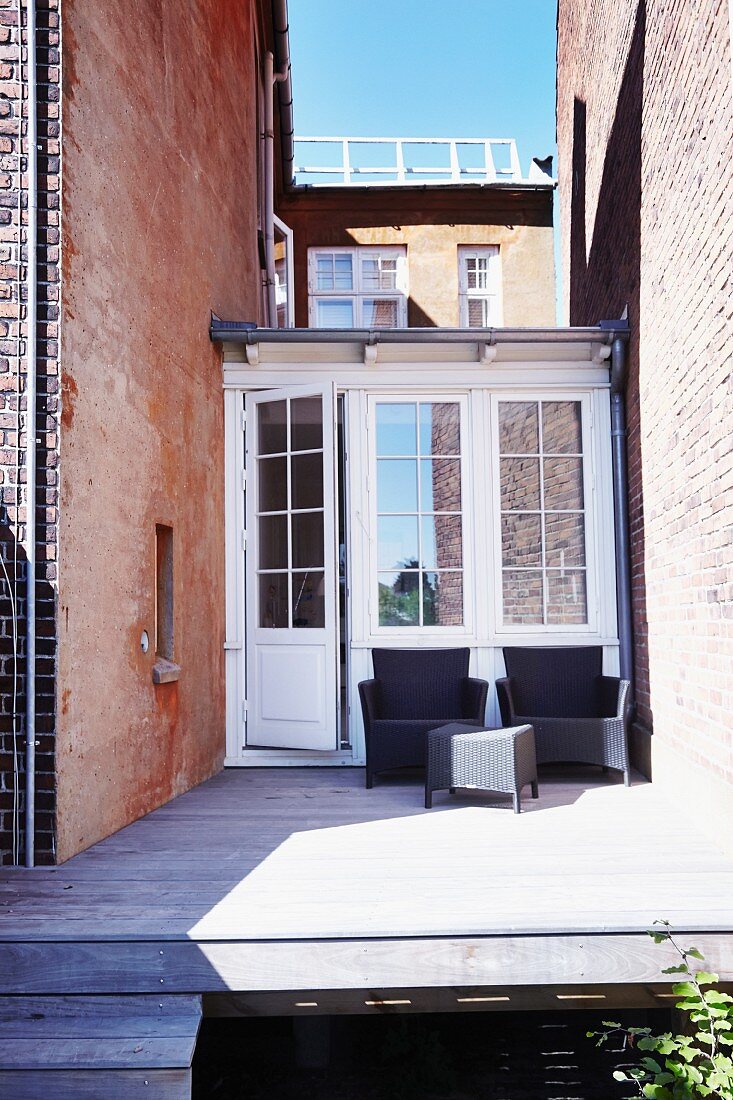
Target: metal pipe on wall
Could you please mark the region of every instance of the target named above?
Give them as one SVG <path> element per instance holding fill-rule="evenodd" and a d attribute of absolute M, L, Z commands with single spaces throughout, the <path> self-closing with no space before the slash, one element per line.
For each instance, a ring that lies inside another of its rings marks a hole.
<path fill-rule="evenodd" d="M 25 797 L 25 865 L 33 868 L 35 861 L 35 775 L 36 719 L 35 707 L 36 613 L 36 409 L 37 402 L 36 363 L 37 291 L 37 130 L 36 73 L 36 27 L 35 0 L 28 0 L 26 44 L 27 52 L 27 181 L 28 203 L 27 234 L 27 313 L 26 428 L 26 561 L 27 578 L 26 636 L 26 752 Z M 19 38 L 23 32 L 19 26 Z"/>
<path fill-rule="evenodd" d="M 265 207 L 264 216 L 265 224 L 264 229 L 265 263 L 268 324 L 275 327 L 277 322 L 274 222 L 274 87 L 286 79 L 286 71 L 275 72 L 273 54 L 268 51 L 265 56 L 265 149 L 264 172 Z"/>
<path fill-rule="evenodd" d="M 633 694 L 633 634 L 630 535 L 628 512 L 628 475 L 625 394 L 627 371 L 627 341 L 616 335 L 611 346 L 611 433 L 616 569 L 617 607 L 619 639 L 620 676 L 631 681 Z"/>

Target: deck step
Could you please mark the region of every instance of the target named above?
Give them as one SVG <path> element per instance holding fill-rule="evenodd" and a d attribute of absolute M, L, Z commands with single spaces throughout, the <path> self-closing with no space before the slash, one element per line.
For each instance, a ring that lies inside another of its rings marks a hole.
<path fill-rule="evenodd" d="M 0 997 L 0 1095 L 20 1100 L 98 1100 L 136 1100 L 143 1097 L 164 1100 L 191 1100 L 191 1065 L 201 1017 L 201 997 L 193 995 L 128 996 Z"/>

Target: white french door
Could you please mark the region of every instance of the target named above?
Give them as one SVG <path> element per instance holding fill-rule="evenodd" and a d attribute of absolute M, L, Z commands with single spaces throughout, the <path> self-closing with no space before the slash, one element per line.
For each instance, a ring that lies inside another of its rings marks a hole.
<path fill-rule="evenodd" d="M 246 521 L 247 543 L 246 564 L 247 746 L 329 751 L 338 748 L 337 583 L 337 553 L 335 537 L 335 428 L 333 391 L 327 384 L 248 393 L 246 397 Z"/>

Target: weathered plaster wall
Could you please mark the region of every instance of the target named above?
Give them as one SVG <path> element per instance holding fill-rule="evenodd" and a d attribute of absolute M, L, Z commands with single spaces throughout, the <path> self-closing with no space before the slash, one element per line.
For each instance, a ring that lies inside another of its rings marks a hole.
<path fill-rule="evenodd" d="M 630 322 L 629 451 L 637 692 L 636 760 L 723 838 L 733 836 L 733 472 L 733 323 L 731 319 L 731 274 L 733 267 L 733 96 L 728 9 L 715 0 L 560 0 L 558 24 L 558 131 L 566 304 L 572 325 L 618 316 L 627 304 Z"/>
<path fill-rule="evenodd" d="M 92 0 L 63 0 L 63 252 L 59 710 L 57 748 L 58 804 L 58 857 L 64 859 L 217 771 L 224 757 L 223 411 L 220 351 L 208 341 L 209 313 L 258 319 L 258 289 L 254 7 L 252 0 L 131 0 L 116 6 Z M 155 687 L 151 678 L 155 632 L 155 523 L 170 524 L 174 530 L 175 658 L 182 670 L 179 682 Z M 150 634 L 151 652 L 140 652 L 142 630 Z"/>
<path fill-rule="evenodd" d="M 280 198 L 278 213 L 294 231 L 295 302 L 296 326 L 308 326 L 307 255 L 309 246 L 406 245 L 409 286 L 408 321 L 409 326 L 457 326 L 459 322 L 458 285 L 458 245 L 499 245 L 503 288 L 503 322 L 509 326 L 538 326 L 555 324 L 555 296 L 551 192 L 437 188 L 427 191 L 413 188 L 377 191 L 326 189 L 293 192 Z"/>

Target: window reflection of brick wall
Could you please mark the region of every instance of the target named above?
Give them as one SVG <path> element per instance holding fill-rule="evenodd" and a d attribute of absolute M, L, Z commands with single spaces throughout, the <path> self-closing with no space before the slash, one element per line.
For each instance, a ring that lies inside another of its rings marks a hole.
<path fill-rule="evenodd" d="M 439 571 L 435 604 L 436 626 L 460 625 L 463 621 L 463 572 L 442 572 L 447 569 L 462 567 L 462 524 L 460 515 L 435 516 L 436 565 Z M 434 455 L 458 455 L 460 451 L 460 406 L 456 403 L 434 403 L 432 407 L 431 450 Z M 446 458 L 433 460 L 432 472 L 433 508 L 437 511 L 461 508 L 460 462 Z"/>
<path fill-rule="evenodd" d="M 560 400 L 556 402 L 503 402 L 500 406 L 500 451 L 502 455 L 500 475 L 502 510 L 511 513 L 502 515 L 503 604 L 505 622 L 516 625 L 547 624 L 568 625 L 587 622 L 587 599 L 585 573 L 579 568 L 585 565 L 583 506 L 582 460 L 578 456 L 582 448 L 580 403 Z M 546 611 L 543 605 L 543 588 L 541 568 L 547 566 Z M 539 512 L 543 504 L 545 513 L 544 556 L 542 522 Z M 540 444 L 540 413 L 543 418 Z M 540 462 L 540 449 L 545 457 Z"/>

